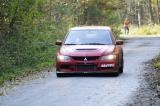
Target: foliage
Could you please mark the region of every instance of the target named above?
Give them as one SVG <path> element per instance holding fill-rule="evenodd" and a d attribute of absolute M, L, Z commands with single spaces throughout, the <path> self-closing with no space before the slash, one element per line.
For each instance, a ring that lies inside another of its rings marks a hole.
<path fill-rule="evenodd" d="M 153 24 L 160 24 L 160 1 L 158 0 L 125 0 L 126 2 L 125 9 L 123 10 L 124 12 L 123 17 L 125 18 L 129 18 L 131 23 L 135 25 L 142 26 L 140 25 Z"/>
<path fill-rule="evenodd" d="M 156 69 L 160 70 L 160 56 L 156 58 L 153 62 L 154 64 L 153 65 Z"/>
<path fill-rule="evenodd" d="M 149 25 L 145 25 L 143 26 L 142 26 L 138 28 L 133 27 L 129 28 L 131 29 L 131 34 L 136 35 L 159 35 L 160 34 L 160 30 L 158 29 L 160 29 L 160 25 L 155 25 L 147 26 Z"/>

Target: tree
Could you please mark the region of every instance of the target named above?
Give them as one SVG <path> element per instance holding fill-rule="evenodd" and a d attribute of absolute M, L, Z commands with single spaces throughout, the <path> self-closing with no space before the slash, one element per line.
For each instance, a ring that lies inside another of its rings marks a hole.
<path fill-rule="evenodd" d="M 158 24 L 160 19 L 158 18 L 160 17 L 159 12 L 160 11 L 159 8 L 159 0 L 125 0 L 127 4 L 126 7 L 128 9 L 124 9 L 124 14 L 127 14 L 124 16 L 130 18 L 131 22 L 136 25 L 147 24 Z"/>

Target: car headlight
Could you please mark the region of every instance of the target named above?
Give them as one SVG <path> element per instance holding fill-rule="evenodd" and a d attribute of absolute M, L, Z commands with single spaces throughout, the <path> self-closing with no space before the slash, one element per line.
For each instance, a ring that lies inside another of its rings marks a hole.
<path fill-rule="evenodd" d="M 102 55 L 101 60 L 115 60 L 116 59 L 116 55 L 112 54 L 104 56 L 103 57 Z"/>
<path fill-rule="evenodd" d="M 59 61 L 67 61 L 71 60 L 71 57 L 62 55 L 58 55 L 57 58 Z"/>

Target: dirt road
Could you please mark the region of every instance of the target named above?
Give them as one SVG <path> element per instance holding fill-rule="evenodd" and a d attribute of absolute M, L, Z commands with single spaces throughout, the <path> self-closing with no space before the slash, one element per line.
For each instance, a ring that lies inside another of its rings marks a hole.
<path fill-rule="evenodd" d="M 117 77 L 111 77 L 113 76 L 107 77 L 73 77 L 57 78 L 55 74 L 55 72 L 51 72 L 46 78 L 39 79 L 25 83 L 25 84 L 14 87 L 6 96 L 0 96 L 0 106 L 124 106 L 130 101 L 132 101 L 132 97 L 139 87 L 143 80 L 141 78 L 142 74 L 144 70 L 145 62 L 146 62 L 152 59 L 159 54 L 160 50 L 160 38 L 131 38 L 133 39 L 128 39 L 124 45 L 124 73 Z"/>

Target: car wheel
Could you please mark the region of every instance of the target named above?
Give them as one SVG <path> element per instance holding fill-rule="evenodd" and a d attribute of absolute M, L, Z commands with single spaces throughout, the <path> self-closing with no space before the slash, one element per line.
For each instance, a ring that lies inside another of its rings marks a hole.
<path fill-rule="evenodd" d="M 121 67 L 119 69 L 119 73 L 123 73 L 123 67 L 124 63 L 123 56 L 121 62 Z"/>

